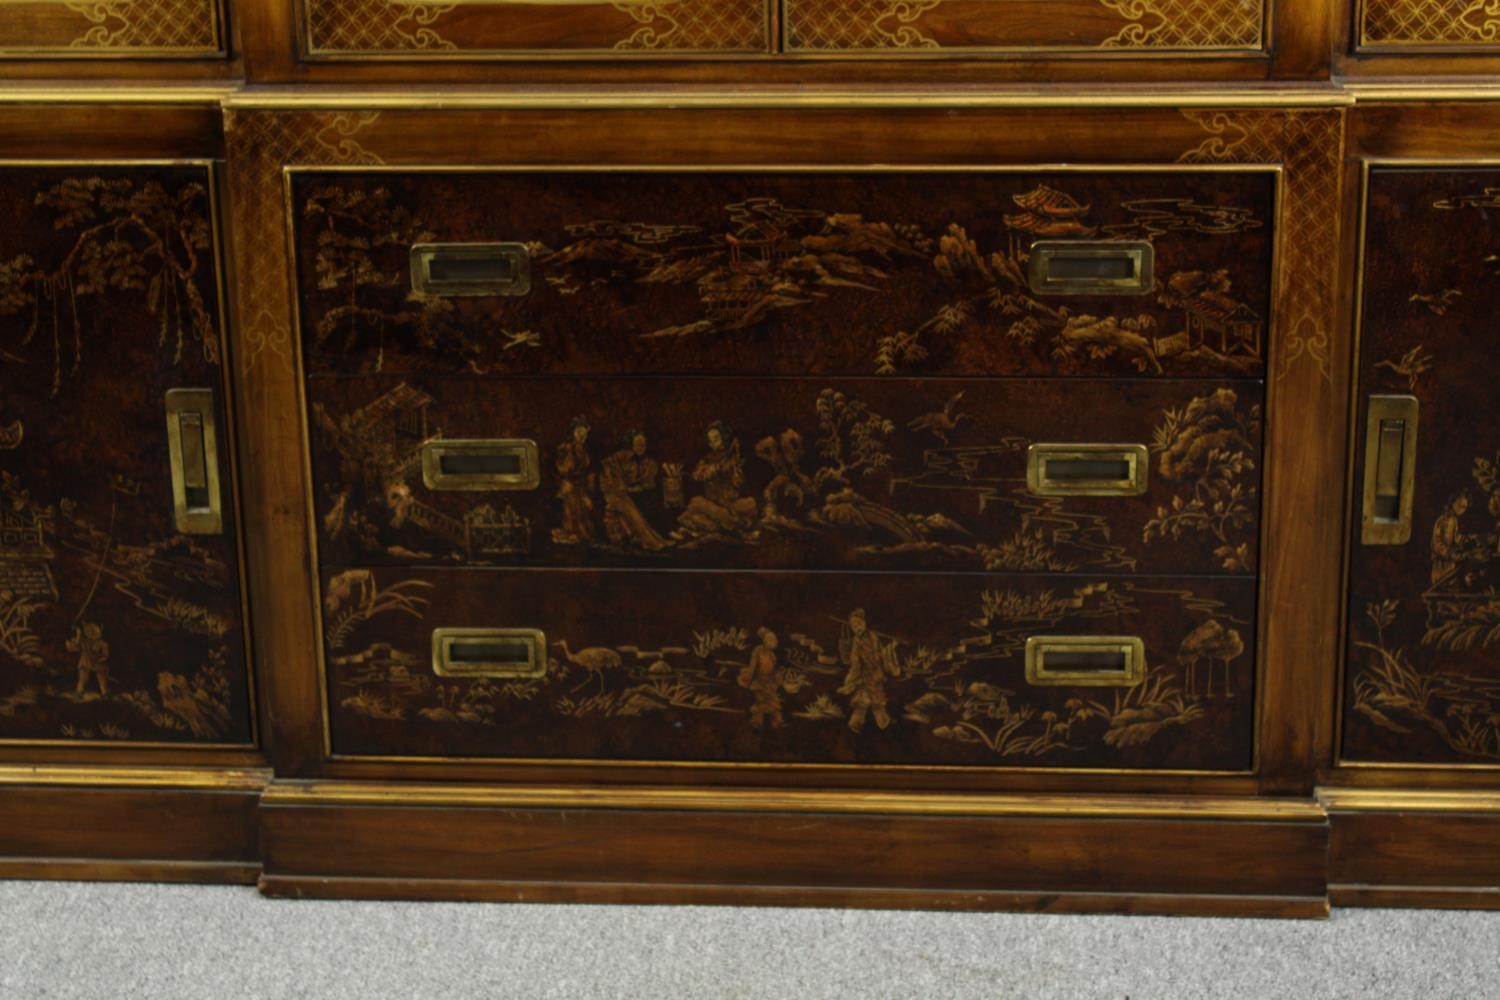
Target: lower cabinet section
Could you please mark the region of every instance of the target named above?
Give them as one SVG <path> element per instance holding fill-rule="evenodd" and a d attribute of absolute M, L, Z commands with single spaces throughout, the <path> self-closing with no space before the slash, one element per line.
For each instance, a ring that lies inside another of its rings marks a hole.
<path fill-rule="evenodd" d="M 677 789 L 549 792 L 545 789 L 286 784 L 268 790 L 262 809 L 266 866 L 261 888 L 272 895 L 549 901 L 712 903 L 1316 917 L 1327 915 L 1324 876 L 1329 831 L 1321 810 L 1308 801 L 1198 799 L 875 795 Z"/>
<path fill-rule="evenodd" d="M 1054 575 L 727 573 L 449 569 L 328 571 L 324 583 L 325 664 L 333 751 L 339 757 L 479 757 L 636 761 L 1249 771 L 1253 761 L 1255 581 L 1247 578 L 1080 578 Z"/>
<path fill-rule="evenodd" d="M 262 770 L 171 767 L 0 766 L 0 877 L 155 881 L 254 883 L 260 868 L 258 805 L 270 773 Z"/>
<path fill-rule="evenodd" d="M 1500 909 L 1500 854 L 1494 847 L 1500 840 L 1500 792 L 1366 789 L 1327 789 L 1319 796 L 1330 818 L 1332 833 L 1329 876 L 1330 895 L 1336 905 L 1387 907 L 1401 906 Z"/>

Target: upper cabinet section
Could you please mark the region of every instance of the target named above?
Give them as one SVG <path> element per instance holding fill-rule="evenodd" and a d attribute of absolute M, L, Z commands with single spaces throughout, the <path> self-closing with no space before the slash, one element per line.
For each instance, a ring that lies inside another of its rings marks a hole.
<path fill-rule="evenodd" d="M 224 60 L 227 53 L 224 11 L 219 0 L 17 0 L 0 2 L 0 62 L 67 60 L 55 69 L 58 75 L 74 75 L 79 61 L 106 60 L 117 65 L 120 60 Z"/>
<path fill-rule="evenodd" d="M 455 0 L 423 4 L 405 0 L 281 0 L 244 12 L 248 74 L 253 81 L 297 80 L 356 81 L 387 79 L 527 84 L 600 84 L 639 79 L 657 83 L 729 84 L 850 83 L 933 86 L 969 82 L 1108 81 L 1131 82 L 1305 80 L 1327 78 L 1335 0 L 965 0 Z"/>

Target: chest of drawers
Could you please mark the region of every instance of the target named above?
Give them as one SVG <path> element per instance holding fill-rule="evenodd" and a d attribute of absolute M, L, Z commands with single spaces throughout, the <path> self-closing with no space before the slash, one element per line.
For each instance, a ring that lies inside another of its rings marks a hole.
<path fill-rule="evenodd" d="M 22 2 L 0 10 L 0 392 L 0 830 L 0 873 L 251 880 L 280 895 L 751 902 L 1311 915 L 1345 904 L 1493 905 L 1497 797 L 1492 610 L 1496 456 L 1489 401 L 1497 127 L 1491 4 L 1250 0 L 860 0 L 708 0 L 595 4 L 284 0 L 192 7 Z"/>

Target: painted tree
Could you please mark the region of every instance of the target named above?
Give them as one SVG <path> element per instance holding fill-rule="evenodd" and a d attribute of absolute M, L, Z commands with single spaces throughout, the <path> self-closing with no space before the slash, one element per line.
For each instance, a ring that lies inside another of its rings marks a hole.
<path fill-rule="evenodd" d="M 64 333 L 71 332 L 71 360 L 66 374 L 76 374 L 83 360 L 85 332 L 80 300 L 126 292 L 143 293 L 148 312 L 159 319 L 159 345 L 172 345 L 174 364 L 180 363 L 188 346 L 194 344 L 208 363 L 218 362 L 216 322 L 198 284 L 213 268 L 207 190 L 201 183 L 187 183 L 170 190 L 154 180 L 139 184 L 131 178 L 67 178 L 36 195 L 35 205 L 51 211 L 55 230 L 75 233 L 73 245 L 54 263 L 40 263 L 27 254 L 0 263 L 0 316 L 31 312 L 28 326 L 12 349 L 0 349 L 0 357 L 20 362 L 39 335 L 50 331 L 53 363 L 51 394 L 56 396 L 64 376 Z"/>
<path fill-rule="evenodd" d="M 407 207 L 396 204 L 389 190 L 379 187 L 372 191 L 350 186 L 329 186 L 313 189 L 303 208 L 303 223 L 315 229 L 317 249 L 314 262 L 318 288 L 336 294 L 341 302 L 321 315 L 313 331 L 319 345 L 342 330 L 344 350 L 350 350 L 365 336 L 374 333 L 382 356 L 385 336 L 392 328 L 422 325 L 430 320 L 432 311 L 448 308 L 445 300 L 428 298 L 409 291 L 394 309 L 390 301 L 406 281 L 401 265 L 407 247 L 436 238 Z"/>

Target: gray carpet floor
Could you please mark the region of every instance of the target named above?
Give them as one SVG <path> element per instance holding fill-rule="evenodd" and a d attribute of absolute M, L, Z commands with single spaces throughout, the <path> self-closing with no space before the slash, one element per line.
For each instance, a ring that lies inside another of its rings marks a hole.
<path fill-rule="evenodd" d="M 1236 998 L 1413 998 L 1500 998 L 1500 913 L 1343 910 L 1326 922 L 1302 922 L 730 908 L 300 902 L 266 900 L 247 888 L 0 882 L 0 995 L 4 1000 L 310 998 L 329 1000 L 512 998 L 713 1000 L 838 998 L 923 1000 Z"/>

